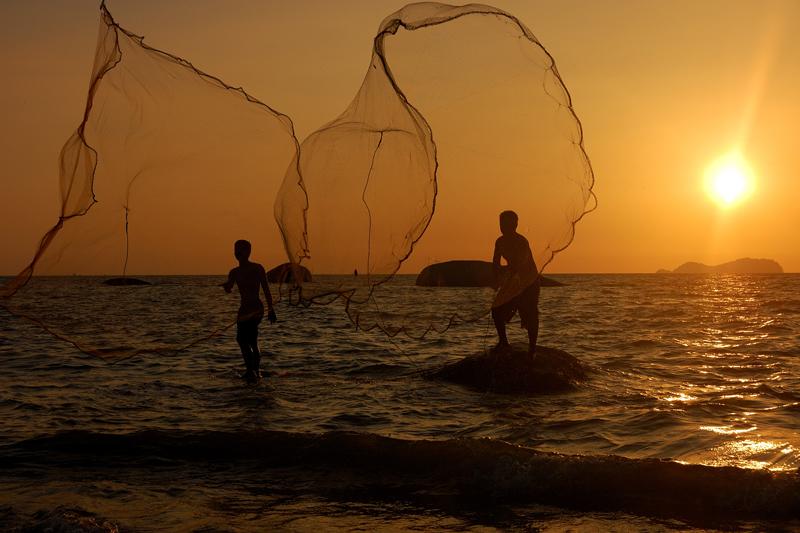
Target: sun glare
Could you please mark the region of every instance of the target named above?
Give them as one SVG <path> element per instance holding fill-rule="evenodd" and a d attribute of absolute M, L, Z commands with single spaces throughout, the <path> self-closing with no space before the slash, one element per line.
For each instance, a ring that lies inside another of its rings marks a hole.
<path fill-rule="evenodd" d="M 709 167 L 706 176 L 706 189 L 710 197 L 722 207 L 729 207 L 739 203 L 751 194 L 753 187 L 753 178 L 751 170 L 744 159 L 737 152 L 722 157 Z"/>

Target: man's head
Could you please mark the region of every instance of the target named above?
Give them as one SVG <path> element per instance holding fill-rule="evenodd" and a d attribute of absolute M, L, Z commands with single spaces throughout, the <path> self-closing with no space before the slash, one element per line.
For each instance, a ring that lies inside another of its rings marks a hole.
<path fill-rule="evenodd" d="M 251 243 L 246 240 L 236 240 L 234 247 L 234 254 L 237 260 L 242 261 L 248 260 L 251 252 Z"/>
<path fill-rule="evenodd" d="M 499 218 L 500 230 L 503 235 L 513 234 L 515 232 L 518 225 L 518 216 L 514 211 L 508 210 L 500 213 Z"/>

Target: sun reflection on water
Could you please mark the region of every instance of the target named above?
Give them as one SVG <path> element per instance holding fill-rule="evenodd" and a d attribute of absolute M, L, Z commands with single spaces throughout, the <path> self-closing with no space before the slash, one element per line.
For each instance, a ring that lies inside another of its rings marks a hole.
<path fill-rule="evenodd" d="M 774 289 L 772 278 L 746 275 L 710 275 L 687 278 L 683 303 L 688 309 L 684 327 L 673 331 L 671 344 L 682 349 L 684 358 L 670 358 L 683 367 L 674 366 L 677 379 L 654 394 L 659 405 L 653 409 L 665 412 L 694 432 L 681 444 L 675 444 L 669 449 L 679 451 L 676 455 L 679 462 L 779 471 L 792 471 L 800 467 L 800 456 L 796 445 L 792 445 L 797 437 L 797 432 L 775 429 L 772 412 L 784 411 L 794 402 L 800 404 L 793 394 L 775 385 L 786 381 L 787 361 L 782 353 L 774 354 L 775 339 L 786 337 L 785 321 L 768 303 L 784 297 Z"/>
<path fill-rule="evenodd" d="M 667 402 L 688 402 L 697 400 L 697 397 L 682 392 L 678 392 L 662 398 L 660 399 Z"/>
<path fill-rule="evenodd" d="M 765 441 L 745 439 L 729 441 L 711 450 L 712 457 L 702 460 L 701 463 L 710 466 L 734 466 L 751 469 L 764 469 L 777 472 L 794 471 L 797 467 L 791 456 L 796 451 L 793 446 L 785 442 Z"/>
<path fill-rule="evenodd" d="M 701 426 L 699 429 L 725 435 L 735 435 L 752 432 L 758 428 L 755 425 L 748 428 L 736 429 L 730 426 Z"/>

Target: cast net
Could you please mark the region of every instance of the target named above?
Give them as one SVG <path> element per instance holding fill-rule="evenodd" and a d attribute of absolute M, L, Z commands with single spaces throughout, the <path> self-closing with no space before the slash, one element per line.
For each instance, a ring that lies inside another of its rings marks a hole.
<path fill-rule="evenodd" d="M 491 260 L 501 211 L 513 210 L 520 216 L 519 232 L 528 238 L 539 272 L 572 242 L 576 223 L 594 206 L 593 171 L 583 146 L 583 130 L 551 55 L 517 18 L 501 10 L 483 5 L 452 6 L 427 3 L 409 5 L 384 19 L 375 38 L 371 62 L 358 94 L 340 117 L 311 134 L 302 144 L 298 161 L 290 168 L 275 206 L 291 263 L 316 272 L 339 274 L 298 287 L 291 300 L 311 304 L 340 298 L 352 320 L 364 329 L 379 328 L 392 336 L 402 331 L 412 336 L 448 329 L 453 323 L 474 321 L 486 315 L 492 306 L 512 299 L 528 286 L 531 280 L 505 279 L 498 295 L 491 287 L 492 268 L 485 263 L 450 262 L 461 260 Z M 421 272 L 416 284 L 401 275 Z"/>
<path fill-rule="evenodd" d="M 294 305 L 342 303 L 350 319 L 361 328 L 418 336 L 486 316 L 496 297 L 491 287 L 449 287 L 460 269 L 441 270 L 418 287 L 413 275 L 431 264 L 456 259 L 491 259 L 500 211 L 516 210 L 540 271 L 573 240 L 575 225 L 594 205 L 593 172 L 583 147 L 583 131 L 552 57 L 518 18 L 488 5 L 412 4 L 385 18 L 375 38 L 372 57 L 362 86 L 345 112 L 298 144 L 290 119 L 249 94 L 195 68 L 190 62 L 147 45 L 141 38 L 117 25 L 103 4 L 101 29 L 84 119 L 61 153 L 61 213 L 26 269 L 2 287 L 4 308 L 32 319 L 85 352 L 112 359 L 185 348 L 231 326 L 237 302 L 218 297 L 220 288 L 199 276 L 196 283 L 168 275 L 225 273 L 231 265 L 231 243 L 245 237 L 253 242 L 254 258 L 269 268 L 289 260 L 296 281 L 281 285 L 280 292 Z M 107 286 L 99 279 L 155 274 L 153 287 Z M 503 299 L 511 298 L 523 288 L 508 283 Z M 313 280 L 304 282 L 299 269 L 309 269 Z"/>
<path fill-rule="evenodd" d="M 238 302 L 224 296 L 221 289 L 206 278 L 177 278 L 172 275 L 227 273 L 233 262 L 232 247 L 235 239 L 250 238 L 256 257 L 266 264 L 283 263 L 282 239 L 272 217 L 272 205 L 282 179 L 298 147 L 290 119 L 235 87 L 199 70 L 186 60 L 148 46 L 143 39 L 119 26 L 103 5 L 98 43 L 83 121 L 63 147 L 60 157 L 61 210 L 57 222 L 42 239 L 30 266 L 3 287 L 3 303 L 11 312 L 31 318 L 57 336 L 74 344 L 82 351 L 114 360 L 142 353 L 168 352 L 194 343 L 232 325 Z M 147 274 L 151 286 L 111 286 L 103 283 L 107 278 L 136 278 Z"/>

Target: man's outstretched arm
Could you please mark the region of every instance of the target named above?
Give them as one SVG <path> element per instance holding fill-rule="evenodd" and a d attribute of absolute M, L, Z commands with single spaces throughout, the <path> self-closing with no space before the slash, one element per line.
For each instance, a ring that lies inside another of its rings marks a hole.
<path fill-rule="evenodd" d="M 224 290 L 228 293 L 230 293 L 235 283 L 233 272 L 234 272 L 232 269 L 229 273 L 227 281 L 221 284 L 220 286 L 224 288 Z"/>

